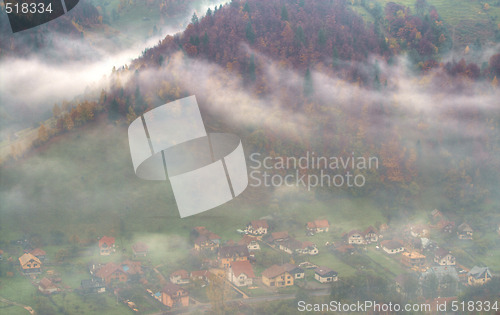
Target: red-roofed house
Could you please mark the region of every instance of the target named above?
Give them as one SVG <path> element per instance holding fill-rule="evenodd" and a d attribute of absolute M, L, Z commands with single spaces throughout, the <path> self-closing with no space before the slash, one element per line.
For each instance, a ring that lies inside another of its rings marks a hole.
<path fill-rule="evenodd" d="M 46 256 L 46 252 L 43 250 L 39 248 L 33 249 L 35 250 L 30 251 L 30 253 L 39 259 L 43 262 L 45 260 Z"/>
<path fill-rule="evenodd" d="M 246 245 L 249 251 L 253 251 L 260 250 L 260 246 L 258 242 L 256 237 L 249 235 L 244 235 L 240 241 L 239 240 L 238 245 Z"/>
<path fill-rule="evenodd" d="M 219 249 L 218 257 L 219 259 L 219 266 L 222 268 L 230 268 L 231 262 L 238 261 L 245 261 L 249 259 L 249 252 L 247 247 L 243 245 L 234 245 L 232 246 L 224 246 Z"/>
<path fill-rule="evenodd" d="M 262 282 L 266 285 L 270 287 L 285 287 L 294 285 L 294 277 L 289 271 L 286 266 L 282 265 L 283 266 L 277 265 L 273 265 L 262 272 Z"/>
<path fill-rule="evenodd" d="M 315 220 L 311 222 L 308 222 L 306 226 L 309 233 L 311 233 L 316 234 L 314 233 L 328 232 L 330 226 L 328 220 L 324 219 L 325 220 Z"/>
<path fill-rule="evenodd" d="M 57 286 L 52 283 L 48 278 L 43 278 L 40 282 L 38 288 L 38 290 L 42 293 L 47 294 L 51 294 L 58 291 L 58 290 Z"/>
<path fill-rule="evenodd" d="M 230 266 L 227 272 L 227 279 L 235 285 L 239 287 L 244 286 L 252 285 L 253 281 L 255 277 L 252 266 L 249 261 L 233 261 Z"/>
<path fill-rule="evenodd" d="M 212 251 L 216 250 L 219 246 L 219 243 L 214 242 L 207 237 L 209 236 L 203 235 L 199 235 L 194 241 L 194 249 L 197 251 L 204 251 L 209 250 L 207 251 Z"/>
<path fill-rule="evenodd" d="M 122 269 L 129 275 L 142 275 L 143 273 L 142 267 L 142 263 L 139 261 L 125 260 L 121 265 Z"/>
<path fill-rule="evenodd" d="M 250 234 L 258 236 L 262 235 L 267 234 L 269 227 L 269 226 L 266 220 L 252 220 L 247 226 L 247 227 L 246 231 Z"/>
<path fill-rule="evenodd" d="M 122 282 L 126 282 L 128 278 L 127 274 L 126 274 L 121 265 L 117 264 L 113 262 L 110 262 L 100 268 L 95 274 L 98 277 L 103 280 L 106 284 L 107 285 L 114 281 Z"/>
<path fill-rule="evenodd" d="M 344 236 L 347 243 L 349 244 L 353 244 L 357 245 L 364 244 L 366 243 L 364 238 L 363 233 L 357 230 L 352 230 Z"/>
<path fill-rule="evenodd" d="M 435 252 L 434 262 L 442 266 L 452 266 L 456 265 L 456 261 L 454 256 L 452 255 L 451 255 L 450 251 L 443 248 L 437 248 Z"/>
<path fill-rule="evenodd" d="M 289 238 L 290 237 L 287 231 L 282 231 L 278 232 L 273 232 L 267 240 L 270 243 L 276 245 L 280 242 L 281 242 Z"/>
<path fill-rule="evenodd" d="M 146 257 L 148 253 L 149 248 L 148 248 L 147 244 L 146 244 L 142 242 L 137 242 L 132 245 L 132 247 L 133 253 L 135 257 L 140 256 Z"/>
<path fill-rule="evenodd" d="M 101 255 L 109 255 L 114 252 L 115 252 L 115 238 L 113 237 L 103 236 L 99 241 L 100 256 Z"/>
<path fill-rule="evenodd" d="M 170 281 L 175 284 L 181 285 L 182 284 L 188 284 L 190 281 L 189 273 L 186 270 L 182 269 L 181 270 L 177 270 L 173 272 L 170 276 Z"/>
<path fill-rule="evenodd" d="M 163 287 L 162 292 L 162 303 L 170 308 L 181 307 L 181 306 L 185 307 L 189 306 L 189 292 L 178 285 L 173 283 L 169 283 Z"/>

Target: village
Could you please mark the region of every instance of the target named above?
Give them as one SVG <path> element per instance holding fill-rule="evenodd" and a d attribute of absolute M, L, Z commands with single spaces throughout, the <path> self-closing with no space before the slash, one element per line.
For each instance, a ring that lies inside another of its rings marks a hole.
<path fill-rule="evenodd" d="M 42 295 L 49 296 L 72 292 L 84 297 L 88 295 L 107 295 L 125 306 L 132 312 L 153 313 L 187 309 L 197 305 L 208 305 L 213 296 L 209 291 L 217 283 L 216 289 L 224 288 L 222 294 L 227 294 L 230 300 L 237 300 L 243 303 L 257 296 L 280 296 L 285 293 L 295 292 L 298 287 L 311 291 L 328 290 L 334 282 L 341 280 L 344 276 L 337 268 L 336 261 L 345 261 L 357 270 L 371 268 L 384 270 L 394 283 L 398 292 L 404 293 L 410 275 L 417 280 L 419 295 L 429 297 L 430 302 L 442 299 L 456 300 L 460 291 L 469 286 L 481 286 L 487 283 L 495 276 L 488 266 L 476 264 L 473 260 L 464 258 L 463 244 L 470 245 L 475 236 L 475 230 L 468 222 L 451 222 L 438 209 L 428 212 L 428 222 L 395 227 L 387 224 L 356 230 L 339 232 L 343 228 L 323 218 L 314 218 L 304 223 L 302 231 L 281 230 L 273 216 L 253 220 L 234 231 L 234 240 L 222 238 L 205 226 L 193 226 L 189 234 L 189 259 L 193 262 L 184 268 L 173 270 L 161 265 L 154 266 L 149 258 L 151 252 L 149 244 L 140 240 L 132 244 L 129 249 L 121 248 L 113 235 L 101 236 L 95 246 L 99 258 L 84 262 L 84 275 L 77 286 L 67 285 L 59 274 L 55 262 L 61 257 L 49 257 L 42 248 L 33 248 L 27 240 L 11 241 L 10 252 L 16 247 L 22 248 L 24 253 L 15 260 L 5 250 L 0 250 L 1 262 L 16 265 L 15 271 L 24 276 Z M 426 283 L 432 279 L 437 285 L 431 290 Z M 500 238 L 500 223 L 494 233 Z"/>

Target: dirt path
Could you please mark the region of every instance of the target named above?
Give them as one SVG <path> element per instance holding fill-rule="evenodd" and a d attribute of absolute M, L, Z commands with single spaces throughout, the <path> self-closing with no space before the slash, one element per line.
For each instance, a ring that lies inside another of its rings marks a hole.
<path fill-rule="evenodd" d="M 33 315 L 37 313 L 32 309 L 32 307 L 25 305 L 12 301 L 9 300 L 2 297 L 0 297 L 0 302 L 21 307 L 28 311 L 29 313 Z"/>

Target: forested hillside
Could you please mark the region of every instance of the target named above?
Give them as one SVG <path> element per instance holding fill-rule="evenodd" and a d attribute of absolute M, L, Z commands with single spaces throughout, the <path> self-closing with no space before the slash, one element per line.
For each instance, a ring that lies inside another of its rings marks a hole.
<path fill-rule="evenodd" d="M 229 4 L 209 9 L 203 19 L 193 14 L 191 23 L 183 33 L 167 37 L 128 66 L 113 72 L 109 89 L 101 91 L 99 101 L 74 104 L 74 108 L 56 112 L 57 124 L 53 127 L 43 131 L 42 144 L 53 134 L 72 129 L 86 122 L 101 110 L 105 111 L 110 121 L 125 125 L 141 113 L 157 106 L 184 96 L 195 94 L 207 115 L 206 121 L 212 130 L 236 129 L 246 137 L 249 150 L 268 153 L 279 156 L 292 156 L 308 150 L 323 154 L 377 156 L 381 162 L 381 168 L 364 172 L 369 185 L 359 190 L 374 195 L 388 209 L 402 205 L 415 207 L 415 200 L 422 198 L 428 185 L 436 187 L 435 193 L 446 196 L 448 209 L 463 211 L 469 207 L 479 208 L 491 196 L 488 187 L 494 178 L 485 176 L 498 162 L 490 153 L 499 151 L 496 128 L 498 121 L 492 116 L 490 120 L 476 109 L 477 102 L 471 95 L 485 92 L 483 106 L 490 109 L 496 101 L 500 71 L 500 54 L 490 55 L 487 62 L 480 65 L 464 60 L 450 60 L 446 57 L 452 45 L 448 31 L 435 8 L 419 0 L 423 7 L 413 14 L 409 8 L 389 2 L 382 11 L 374 9 L 375 23 L 366 23 L 343 1 L 233 1 Z M 432 173 L 440 167 L 443 171 L 439 174 Z M 431 161 L 436 164 L 430 168 L 426 166 Z"/>

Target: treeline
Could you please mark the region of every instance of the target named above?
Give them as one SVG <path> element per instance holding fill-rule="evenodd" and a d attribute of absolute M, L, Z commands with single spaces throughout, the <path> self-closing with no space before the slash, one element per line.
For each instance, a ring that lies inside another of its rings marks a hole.
<path fill-rule="evenodd" d="M 53 116 L 45 122 L 42 122 L 35 132 L 30 132 L 34 135 L 26 135 L 18 141 L 11 141 L 9 158 L 16 160 L 24 156 L 26 152 L 43 144 L 55 136 L 62 133 L 67 132 L 84 125 L 89 122 L 95 119 L 96 115 L 103 111 L 104 105 L 106 98 L 106 92 L 103 90 L 99 101 L 91 101 L 85 100 L 72 103 L 65 101 L 62 102 L 61 106 L 55 103 L 52 110 Z M 0 164 L 9 159 L 4 157 Z"/>
<path fill-rule="evenodd" d="M 381 33 L 376 34 L 373 27 L 365 25 L 361 17 L 353 12 L 344 1 L 268 1 L 264 2 L 252 1 L 233 1 L 228 5 L 208 10 L 204 18 L 200 19 L 194 14 L 191 23 L 181 35 L 167 36 L 159 45 L 144 52 L 143 57 L 135 61 L 131 67 L 157 67 L 171 54 L 177 51 L 181 51 L 191 58 L 201 58 L 218 64 L 242 75 L 250 81 L 259 80 L 263 65 L 255 63 L 242 43 L 246 43 L 250 48 L 271 58 L 278 59 L 285 66 L 290 66 L 303 71 L 314 65 L 320 64 L 330 67 L 332 71 L 350 80 L 357 81 L 355 65 L 351 64 L 352 61 L 364 61 L 369 54 L 392 55 Z"/>

